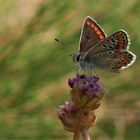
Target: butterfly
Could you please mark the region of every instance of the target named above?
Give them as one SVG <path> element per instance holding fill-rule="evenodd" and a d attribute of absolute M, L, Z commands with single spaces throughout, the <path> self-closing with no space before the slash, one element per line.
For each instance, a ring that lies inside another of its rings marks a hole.
<path fill-rule="evenodd" d="M 97 68 L 108 71 L 113 72 L 120 72 L 120 70 L 122 70 L 129 67 L 129 66 L 133 64 L 136 59 L 136 55 L 129 51 L 130 40 L 128 35 L 127 32 L 121 29 L 113 33 L 109 36 L 107 38 L 107 36 L 104 31 L 98 23 L 90 17 L 88 15 L 85 20 L 83 24 L 83 26 L 80 39 L 80 44 L 79 53 L 73 56 L 73 60 L 77 62 L 79 67 L 79 69 L 88 70 L 92 70 Z"/>

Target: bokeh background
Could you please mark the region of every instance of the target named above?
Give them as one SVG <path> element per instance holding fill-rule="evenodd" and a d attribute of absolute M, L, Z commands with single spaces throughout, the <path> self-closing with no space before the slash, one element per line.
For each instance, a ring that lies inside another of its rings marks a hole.
<path fill-rule="evenodd" d="M 69 88 L 67 85 L 67 79 L 75 76 L 75 72 L 76 66 L 68 55 L 77 52 L 82 23 L 86 16 L 90 16 L 97 20 L 104 29 L 108 35 L 117 30 L 122 28 L 129 33 L 131 40 L 131 51 L 137 55 L 137 59 L 133 66 L 126 70 L 118 74 L 96 71 L 100 77 L 107 91 L 101 106 L 96 112 L 98 119 L 96 126 L 90 129 L 90 134 L 92 139 L 101 140 L 140 140 L 140 84 L 140 62 L 139 58 L 140 54 L 140 0 L 74 0 L 76 1 L 67 0 L 63 1 L 53 0 L 0 0 L 0 140 L 55 140 L 72 140 L 72 134 L 64 131 L 63 127 L 57 117 L 56 110 L 58 106 L 63 104 L 65 100 L 69 100 Z M 58 43 L 53 39 L 58 38 L 63 44 Z"/>

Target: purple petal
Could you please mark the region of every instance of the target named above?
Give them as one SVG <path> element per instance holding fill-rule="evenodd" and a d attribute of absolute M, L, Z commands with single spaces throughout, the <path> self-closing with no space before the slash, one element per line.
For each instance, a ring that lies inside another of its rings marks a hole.
<path fill-rule="evenodd" d="M 86 92 L 86 96 L 87 95 L 91 97 L 95 95 L 95 92 L 93 88 L 89 88 Z"/>
<path fill-rule="evenodd" d="M 87 77 L 84 75 L 77 75 L 77 78 L 80 79 L 85 79 Z"/>
<path fill-rule="evenodd" d="M 74 79 L 68 79 L 68 84 L 72 89 L 75 83 L 76 81 L 77 83 L 77 78 L 72 78 Z"/>
<path fill-rule="evenodd" d="M 88 75 L 88 77 L 85 75 L 77 75 L 77 77 L 72 79 L 70 79 L 69 78 L 68 83 L 71 88 L 74 88 L 74 85 L 77 90 L 78 90 L 83 94 L 85 94 L 91 97 L 94 96 L 96 96 L 96 94 L 98 95 L 101 88 L 101 85 L 97 82 L 99 81 L 99 77 L 98 77 L 94 75 Z M 75 83 L 77 83 L 76 86 L 75 85 Z"/>
<path fill-rule="evenodd" d="M 83 86 L 85 85 L 82 86 L 79 88 L 81 92 L 81 93 L 85 93 L 88 89 L 88 86 L 87 85 Z"/>
<path fill-rule="evenodd" d="M 99 79 L 100 78 L 96 76 L 92 76 L 91 78 L 93 83 L 96 83 Z"/>

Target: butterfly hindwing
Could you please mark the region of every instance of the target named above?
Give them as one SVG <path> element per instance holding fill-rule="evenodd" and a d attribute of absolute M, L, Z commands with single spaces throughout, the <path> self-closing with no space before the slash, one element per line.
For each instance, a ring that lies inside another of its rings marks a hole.
<path fill-rule="evenodd" d="M 87 51 L 88 49 L 101 41 L 106 38 L 106 35 L 101 27 L 97 24 L 95 20 L 94 21 L 91 17 L 87 17 L 84 22 L 83 27 L 81 34 L 80 44 L 80 48 L 79 52 L 81 53 Z"/>
<path fill-rule="evenodd" d="M 99 43 L 97 47 L 101 49 L 101 50 L 106 49 L 112 49 L 123 50 L 127 50 L 129 49 L 130 41 L 129 37 L 126 31 L 125 31 L 121 29 L 117 31 L 112 34 L 105 39 L 101 42 Z"/>
<path fill-rule="evenodd" d="M 98 68 L 103 69 L 107 71 L 117 72 L 128 67 L 128 66 L 132 65 L 136 58 L 136 57 L 132 52 L 125 50 L 114 50 L 116 49 L 112 50 L 111 49 L 109 50 L 105 50 L 101 52 L 97 53 L 93 55 L 92 56 L 92 52 L 90 52 L 90 54 L 85 57 L 85 61 L 86 61 L 92 65 L 93 65 L 94 68 Z"/>

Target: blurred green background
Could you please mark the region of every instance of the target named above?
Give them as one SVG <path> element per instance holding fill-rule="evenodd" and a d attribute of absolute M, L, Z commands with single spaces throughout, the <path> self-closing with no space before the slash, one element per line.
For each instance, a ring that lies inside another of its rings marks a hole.
<path fill-rule="evenodd" d="M 77 53 L 82 23 L 86 16 L 91 16 L 102 26 L 108 35 L 121 28 L 127 31 L 130 36 L 131 42 L 130 50 L 137 55 L 137 59 L 134 65 L 119 74 L 109 73 L 101 71 L 96 71 L 100 77 L 107 91 L 101 106 L 96 112 L 98 119 L 95 127 L 90 129 L 90 134 L 93 140 L 139 140 L 140 138 L 140 86 L 140 62 L 139 58 L 140 54 L 140 1 L 136 0 L 78 0 L 73 1 L 69 0 L 62 1 L 54 0 L 0 0 L 0 140 L 51 140 L 55 139 L 60 140 L 72 140 L 72 134 L 68 132 L 65 132 L 62 125 L 58 119 L 56 113 L 58 106 L 63 104 L 65 100 L 69 100 L 69 88 L 67 85 L 67 79 L 75 76 L 75 66 L 68 54 Z M 57 38 L 64 44 L 61 45 L 53 39 Z"/>

